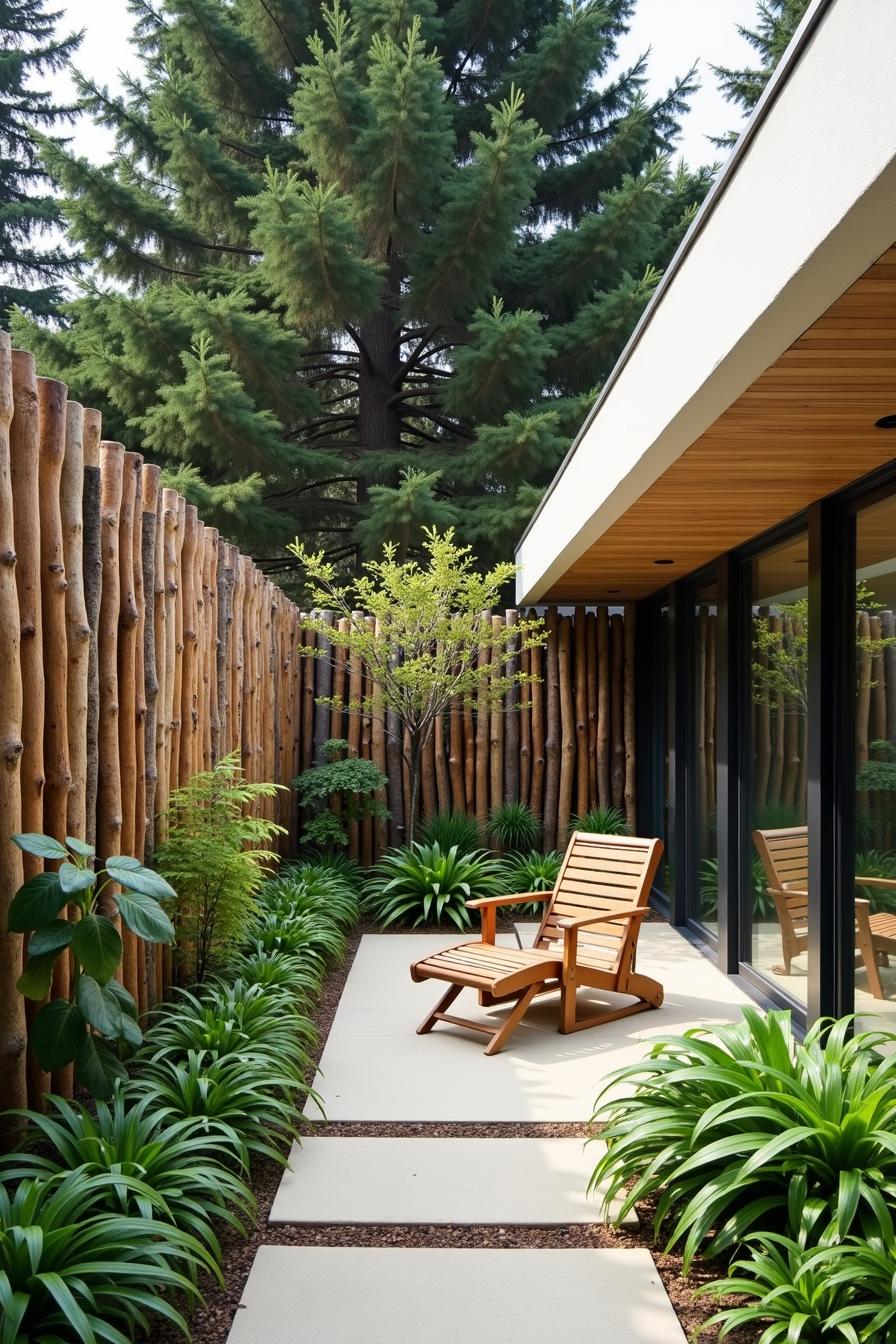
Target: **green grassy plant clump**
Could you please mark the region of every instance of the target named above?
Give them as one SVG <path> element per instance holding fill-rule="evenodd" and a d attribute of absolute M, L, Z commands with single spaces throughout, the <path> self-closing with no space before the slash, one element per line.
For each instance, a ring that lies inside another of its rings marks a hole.
<path fill-rule="evenodd" d="M 309 1015 L 330 963 L 344 950 L 346 932 L 358 917 L 358 894 L 348 873 L 318 863 L 293 865 L 256 889 L 250 926 L 215 974 L 189 992 L 182 990 L 154 1012 L 135 1060 L 134 1077 L 116 1083 L 111 1100 L 90 1109 L 52 1097 L 48 1115 L 25 1114 L 27 1126 L 20 1150 L 0 1159 L 0 1344 L 25 1344 L 25 1340 L 120 1344 L 153 1335 L 153 1317 L 169 1320 L 188 1338 L 187 1315 L 199 1299 L 199 1275 L 206 1272 L 221 1283 L 220 1229 L 247 1230 L 256 1216 L 250 1176 L 256 1159 L 281 1162 L 304 1122 L 298 1108 L 307 1097 L 322 1105 L 307 1083 L 315 1034 Z"/>
<path fill-rule="evenodd" d="M 563 856 L 557 851 L 542 853 L 534 849 L 525 854 L 513 854 L 506 859 L 504 868 L 506 890 L 510 893 L 545 892 L 552 891 L 562 866 Z M 545 902 L 528 902 L 512 908 L 518 914 L 530 914 L 541 918 L 545 909 Z"/>
<path fill-rule="evenodd" d="M 461 809 L 448 809 L 432 814 L 421 823 L 420 834 L 422 844 L 430 846 L 436 844 L 445 852 L 455 846 L 460 854 L 476 850 L 480 845 L 479 830 L 475 818 Z"/>
<path fill-rule="evenodd" d="M 501 894 L 506 889 L 504 869 L 501 862 L 480 849 L 461 853 L 456 845 L 444 851 L 438 842 L 418 843 L 386 853 L 371 870 L 364 892 L 366 907 L 381 925 L 386 926 L 397 922 L 415 927 L 449 921 L 460 930 L 469 929 L 473 924 L 466 904 L 468 900 Z"/>
<path fill-rule="evenodd" d="M 594 808 L 580 815 L 574 816 L 569 823 L 568 832 L 581 831 L 598 834 L 613 835 L 626 835 L 631 832 L 624 813 L 620 807 L 608 805 Z"/>
<path fill-rule="evenodd" d="M 793 1035 L 789 1013 L 746 1009 L 739 1024 L 696 1029 L 657 1041 L 647 1059 L 614 1073 L 599 1096 L 594 1116 L 607 1147 L 593 1174 L 592 1189 L 601 1182 L 607 1204 L 618 1197 L 620 1218 L 642 1200 L 656 1200 L 654 1235 L 665 1229 L 667 1248 L 681 1246 L 685 1271 L 698 1250 L 709 1256 L 737 1248 L 751 1233 L 768 1232 L 796 1237 L 809 1226 L 813 1244 L 839 1243 L 854 1235 L 870 1245 L 893 1245 L 891 1209 L 896 1199 L 896 1057 L 896 1035 L 881 1030 L 849 1036 L 850 1020 L 814 1025 L 801 1043 Z"/>
<path fill-rule="evenodd" d="M 255 912 L 255 896 L 278 858 L 267 846 L 284 828 L 249 811 L 262 799 L 276 795 L 278 785 L 246 782 L 235 752 L 219 761 L 212 770 L 197 773 L 170 796 L 167 840 L 156 850 L 155 863 L 178 893 L 174 907 L 181 971 L 185 978 L 202 981 L 243 938 Z"/>
<path fill-rule="evenodd" d="M 502 804 L 493 810 L 488 827 L 488 835 L 492 844 L 504 853 L 530 851 L 536 848 L 541 837 L 541 825 L 527 804 L 516 801 Z"/>

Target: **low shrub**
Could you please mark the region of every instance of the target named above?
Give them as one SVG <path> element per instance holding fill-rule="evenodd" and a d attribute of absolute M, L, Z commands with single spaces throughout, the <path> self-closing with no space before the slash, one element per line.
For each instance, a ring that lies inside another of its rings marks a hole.
<path fill-rule="evenodd" d="M 90 1344 L 99 1339 L 115 1344 L 125 1344 L 137 1334 L 147 1334 L 149 1313 L 174 1323 L 189 1338 L 187 1322 L 171 1301 L 171 1292 L 181 1292 L 188 1306 L 200 1300 L 194 1281 L 199 1270 L 205 1270 L 221 1282 L 220 1272 L 210 1252 L 190 1233 L 154 1217 L 161 1201 L 149 1186 L 122 1173 L 100 1174 L 81 1168 L 58 1177 L 22 1179 L 12 1192 L 0 1183 L 0 1339 L 6 1344 L 76 1340 Z M 139 1217 L 110 1214 L 105 1207 L 110 1191 L 127 1189 L 145 1201 L 147 1213 Z"/>
<path fill-rule="evenodd" d="M 220 760 L 212 770 L 197 773 L 171 794 L 167 815 L 168 839 L 156 850 L 155 861 L 160 871 L 176 889 L 175 916 L 178 938 L 177 950 L 182 973 L 200 983 L 243 938 L 255 910 L 255 896 L 269 872 L 279 859 L 267 846 L 284 828 L 247 810 L 260 799 L 276 796 L 279 785 L 246 781 L 236 751 Z"/>
<path fill-rule="evenodd" d="M 199 1118 L 212 1121 L 243 1143 L 249 1154 L 285 1164 L 284 1147 L 298 1137 L 301 1120 L 297 1108 L 299 1097 L 309 1096 L 319 1105 L 319 1100 L 312 1089 L 286 1072 L 277 1073 L 266 1058 L 243 1054 L 216 1058 L 207 1050 L 190 1050 L 185 1057 L 163 1055 L 146 1061 L 137 1080 L 132 1085 L 134 1094 L 147 1100 L 147 1107 L 178 1118 Z"/>
<path fill-rule="evenodd" d="M 516 852 L 529 851 L 537 848 L 541 835 L 541 824 L 526 803 L 517 801 L 502 804 L 493 810 L 488 827 L 488 836 L 492 844 L 504 852 Z"/>
<path fill-rule="evenodd" d="M 842 1244 L 809 1247 L 785 1235 L 769 1233 L 748 1237 L 747 1248 L 749 1256 L 732 1262 L 730 1275 L 702 1286 L 696 1293 L 716 1298 L 736 1293 L 747 1302 L 724 1308 L 700 1326 L 698 1333 L 717 1325 L 722 1339 L 740 1327 L 763 1328 L 757 1344 L 890 1344 L 896 1309 L 893 1286 L 896 1275 L 896 1256 L 892 1247 L 873 1247 L 853 1238 Z"/>
<path fill-rule="evenodd" d="M 562 865 L 563 857 L 557 850 L 544 853 L 532 849 L 528 854 L 514 854 L 506 860 L 504 869 L 506 890 L 510 894 L 553 890 Z M 528 902 L 511 908 L 514 912 L 542 916 L 545 909 L 545 902 Z"/>
<path fill-rule="evenodd" d="M 420 841 L 425 846 L 438 845 L 443 852 L 455 847 L 460 854 L 475 851 L 481 844 L 478 825 L 474 817 L 460 809 L 448 809 L 433 814 L 424 819 L 419 829 Z"/>
<path fill-rule="evenodd" d="M 805 1182 L 805 1207 L 825 1210 L 835 1238 L 842 1241 L 852 1230 L 870 1241 L 892 1236 L 887 1202 L 896 1194 L 896 1054 L 879 1052 L 896 1044 L 896 1035 L 881 1030 L 849 1036 L 850 1020 L 814 1025 L 801 1043 L 793 1037 L 789 1013 L 746 1008 L 739 1024 L 694 1029 L 656 1042 L 648 1058 L 614 1073 L 599 1096 L 593 1119 L 602 1124 L 601 1139 L 608 1145 L 592 1176 L 592 1188 L 604 1182 L 606 1205 L 618 1197 L 620 1218 L 642 1200 L 656 1198 L 654 1233 L 669 1219 L 668 1248 L 682 1244 L 685 1271 L 699 1248 L 709 1255 L 733 1248 L 757 1228 L 787 1233 L 791 1192 Z"/>
<path fill-rule="evenodd" d="M 572 818 L 568 827 L 568 834 L 577 831 L 609 835 L 628 835 L 630 831 L 625 814 L 621 808 L 607 805 L 594 808 Z"/>
<path fill-rule="evenodd" d="M 258 906 L 265 913 L 288 919 L 307 913 L 319 913 L 344 930 L 351 927 L 357 922 L 360 911 L 359 886 L 351 877 L 327 866 L 315 864 L 296 864 L 284 868 L 278 876 L 265 884 L 259 893 Z"/>
<path fill-rule="evenodd" d="M 351 755 L 348 740 L 332 739 L 323 744 L 324 760 L 301 773 L 293 782 L 302 811 L 308 814 L 301 838 L 302 842 L 324 846 L 347 846 L 349 841 L 346 823 L 356 823 L 367 817 L 388 818 L 390 814 L 386 806 L 377 796 L 389 783 L 374 762 Z M 338 811 L 333 806 L 338 800 Z"/>
<path fill-rule="evenodd" d="M 473 923 L 465 901 L 500 894 L 505 888 L 505 876 L 502 864 L 482 850 L 460 853 L 456 845 L 444 851 L 438 843 L 416 844 L 385 854 L 372 869 L 365 887 L 365 905 L 383 927 L 398 922 L 415 927 L 429 923 L 439 924 L 448 919 L 460 930 L 469 929 Z"/>
<path fill-rule="evenodd" d="M 133 1183 L 104 1183 L 98 1205 L 109 1211 L 133 1217 L 147 1217 L 181 1226 L 205 1245 L 219 1264 L 221 1255 L 213 1224 L 219 1219 L 242 1233 L 255 1217 L 255 1198 L 237 1170 L 245 1164 L 245 1148 L 226 1130 L 208 1122 L 192 1119 L 174 1121 L 151 1109 L 148 1096 L 133 1102 L 119 1084 L 111 1103 L 97 1102 L 95 1116 L 84 1106 L 50 1095 L 51 1114 L 27 1114 L 32 1136 L 42 1143 L 43 1151 L 23 1151 L 0 1159 L 1 1179 L 52 1178 L 77 1169 L 88 1177 L 112 1174 L 135 1178 Z M 153 1204 L 142 1190 L 145 1185 L 160 1198 Z"/>

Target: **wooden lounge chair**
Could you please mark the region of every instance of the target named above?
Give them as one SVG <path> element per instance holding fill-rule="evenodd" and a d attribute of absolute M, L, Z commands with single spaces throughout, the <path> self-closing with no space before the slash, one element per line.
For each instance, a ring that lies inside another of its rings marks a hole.
<path fill-rule="evenodd" d="M 808 948 L 808 826 L 754 831 L 753 838 L 763 863 L 781 929 L 784 962 L 783 973 L 790 974 L 792 959 Z M 869 900 L 862 898 L 855 898 L 855 917 L 857 964 L 864 964 L 872 996 L 881 999 L 885 997 L 879 974 L 879 964 L 889 965 L 888 954 L 896 954 L 896 914 L 871 913 Z M 855 875 L 856 886 L 896 891 L 896 880 Z"/>
<path fill-rule="evenodd" d="M 560 1032 L 569 1033 L 662 1005 L 664 991 L 658 982 L 634 971 L 637 938 L 663 847 L 662 841 L 574 832 L 571 838 L 553 892 L 520 894 L 468 901 L 468 908 L 480 910 L 482 922 L 481 940 L 451 947 L 427 957 L 410 967 L 413 981 L 447 980 L 450 987 L 417 1029 L 419 1034 L 430 1032 L 438 1020 L 475 1030 L 491 1037 L 485 1053 L 491 1056 L 501 1049 L 537 995 L 560 990 Z M 497 908 L 541 900 L 547 906 L 532 949 L 511 949 L 495 944 Z M 498 1027 L 455 1016 L 446 1011 L 465 986 L 477 989 L 482 1007 L 513 1002 L 513 1010 Z M 634 996 L 635 1002 L 582 1019 L 577 1018 L 576 992 L 580 985 Z"/>

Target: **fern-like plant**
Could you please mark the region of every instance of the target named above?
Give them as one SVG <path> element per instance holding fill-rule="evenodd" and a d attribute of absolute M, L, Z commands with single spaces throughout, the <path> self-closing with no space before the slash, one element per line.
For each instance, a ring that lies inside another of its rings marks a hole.
<path fill-rule="evenodd" d="M 171 794 L 167 816 L 168 836 L 155 853 L 156 866 L 178 892 L 174 908 L 181 973 L 199 983 L 244 937 L 255 912 L 255 895 L 279 857 L 266 846 L 285 829 L 272 821 L 251 813 L 250 809 L 261 799 L 273 797 L 280 786 L 269 783 L 251 783 L 245 779 L 235 752 L 219 761 L 212 770 L 198 773 Z"/>
<path fill-rule="evenodd" d="M 630 833 L 625 814 L 618 806 L 602 805 L 572 818 L 569 824 L 568 833 L 579 831 L 609 835 L 626 835 Z"/>
<path fill-rule="evenodd" d="M 526 803 L 518 801 L 500 804 L 492 812 L 488 828 L 488 835 L 493 845 L 504 852 L 521 852 L 534 850 L 538 845 L 541 834 L 541 824 Z"/>
<path fill-rule="evenodd" d="M 461 931 L 470 928 L 472 923 L 466 900 L 500 894 L 504 889 L 504 871 L 500 862 L 481 850 L 459 854 L 456 845 L 444 852 L 438 844 L 416 844 L 385 854 L 372 870 L 365 888 L 366 905 L 379 923 L 385 926 L 398 922 L 415 927 L 428 923 L 439 924 L 448 919 Z"/>

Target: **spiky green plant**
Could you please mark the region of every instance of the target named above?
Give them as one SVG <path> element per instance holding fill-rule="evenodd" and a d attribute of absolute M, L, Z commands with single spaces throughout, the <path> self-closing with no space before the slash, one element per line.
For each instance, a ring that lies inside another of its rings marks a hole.
<path fill-rule="evenodd" d="M 444 852 L 438 843 L 417 844 L 385 854 L 373 868 L 365 888 L 366 906 L 383 927 L 398 922 L 415 927 L 428 923 L 440 924 L 448 919 L 460 930 L 470 929 L 472 921 L 465 903 L 471 899 L 500 894 L 504 888 L 504 876 L 501 863 L 480 849 L 461 854 L 455 845 Z"/>
<path fill-rule="evenodd" d="M 213 1226 L 219 1220 L 242 1233 L 255 1217 L 255 1199 L 237 1170 L 245 1164 L 245 1149 L 232 1133 L 202 1119 L 171 1120 L 153 1109 L 150 1097 L 130 1100 L 120 1083 L 110 1103 L 97 1102 L 94 1115 L 87 1107 L 50 1095 L 51 1114 L 25 1112 L 32 1136 L 42 1144 L 41 1150 L 27 1150 L 0 1158 L 0 1179 L 48 1178 L 79 1169 L 91 1176 L 108 1174 L 129 1176 L 141 1184 L 111 1183 L 103 1185 L 104 1198 L 97 1205 L 112 1212 L 134 1217 L 152 1218 L 181 1227 L 202 1242 L 220 1264 L 221 1250 Z M 151 1202 L 140 1188 L 146 1186 L 165 1203 Z"/>
<path fill-rule="evenodd" d="M 896 1255 L 892 1246 L 873 1247 L 853 1237 L 843 1244 L 809 1247 L 783 1234 L 765 1233 L 747 1238 L 748 1258 L 735 1259 L 728 1276 L 699 1287 L 697 1294 L 716 1298 L 737 1293 L 742 1302 L 726 1307 L 701 1324 L 696 1334 L 718 1325 L 721 1340 L 738 1329 L 760 1330 L 756 1344 L 888 1344 L 892 1339 L 896 1305 L 893 1286 L 896 1275 Z"/>
<path fill-rule="evenodd" d="M 509 856 L 504 865 L 505 886 L 508 893 L 552 891 L 562 866 L 563 856 L 557 851 L 541 853 L 535 849 L 526 854 L 516 854 Z M 543 902 L 529 902 L 512 908 L 514 913 L 541 916 L 546 908 Z"/>
<path fill-rule="evenodd" d="M 448 809 L 433 814 L 423 820 L 420 829 L 421 842 L 425 845 L 438 845 L 444 852 L 455 846 L 460 854 L 476 850 L 480 845 L 480 836 L 476 820 L 464 811 L 457 809 Z"/>
<path fill-rule="evenodd" d="M 488 827 L 488 836 L 492 843 L 503 852 L 521 852 L 536 849 L 541 836 L 541 824 L 527 804 L 519 801 L 500 804 L 492 812 Z"/>
<path fill-rule="evenodd" d="M 654 1235 L 669 1218 L 668 1248 L 682 1244 L 685 1270 L 699 1248 L 709 1255 L 733 1248 L 758 1226 L 786 1232 L 789 1194 L 796 1179 L 806 1180 L 806 1202 L 821 1201 L 830 1214 L 838 1240 L 854 1229 L 867 1238 L 883 1236 L 891 1221 L 886 1205 L 896 1196 L 896 1052 L 896 1033 L 877 1031 L 849 1036 L 851 1020 L 815 1023 L 801 1043 L 794 1037 L 789 1013 L 745 1008 L 740 1023 L 691 1030 L 656 1041 L 648 1058 L 613 1073 L 599 1095 L 593 1115 L 607 1149 L 595 1168 L 590 1187 L 602 1186 L 606 1205 L 619 1198 L 618 1219 L 644 1199 L 656 1199 Z"/>
<path fill-rule="evenodd" d="M 625 814 L 621 808 L 610 805 L 602 805 L 572 818 L 568 827 L 568 834 L 577 831 L 609 835 L 626 835 L 631 832 Z"/>
<path fill-rule="evenodd" d="M 266 914 L 276 914 L 288 917 L 311 913 L 324 915 L 342 929 L 348 929 L 356 923 L 360 912 L 358 889 L 353 881 L 336 871 L 315 865 L 299 864 L 286 867 L 274 878 L 264 884 L 258 895 L 258 906 Z"/>
<path fill-rule="evenodd" d="M 222 1282 L 215 1260 L 205 1247 L 186 1231 L 150 1216 L 111 1215 L 105 1206 L 111 1192 L 128 1189 L 157 1210 L 162 1201 L 148 1185 L 122 1173 L 98 1173 L 82 1168 L 55 1178 L 25 1178 L 11 1190 L 0 1183 L 0 1339 L 3 1344 L 63 1344 L 76 1339 L 81 1344 L 130 1344 L 136 1334 L 148 1334 L 151 1315 L 169 1321 L 189 1340 L 186 1320 L 171 1302 L 171 1293 L 182 1293 L 189 1306 L 200 1300 L 193 1279 L 203 1269 Z"/>
<path fill-rule="evenodd" d="M 296 1105 L 299 1097 L 308 1096 L 320 1106 L 319 1099 L 312 1089 L 285 1071 L 279 1071 L 266 1059 L 253 1055 L 237 1055 L 216 1059 L 206 1050 L 190 1050 L 184 1059 L 172 1054 L 146 1061 L 137 1080 L 133 1084 L 135 1095 L 148 1098 L 147 1105 L 174 1117 L 197 1117 L 215 1121 L 243 1142 L 250 1155 L 285 1163 L 284 1150 L 290 1141 L 297 1138 L 301 1121 Z"/>
<path fill-rule="evenodd" d="M 312 998 L 320 989 L 320 974 L 317 966 L 309 967 L 300 955 L 293 953 L 270 951 L 241 952 L 232 957 L 226 968 L 228 976 L 241 979 L 248 984 L 255 984 L 270 990 L 282 989 L 292 995 L 300 1006 Z"/>

